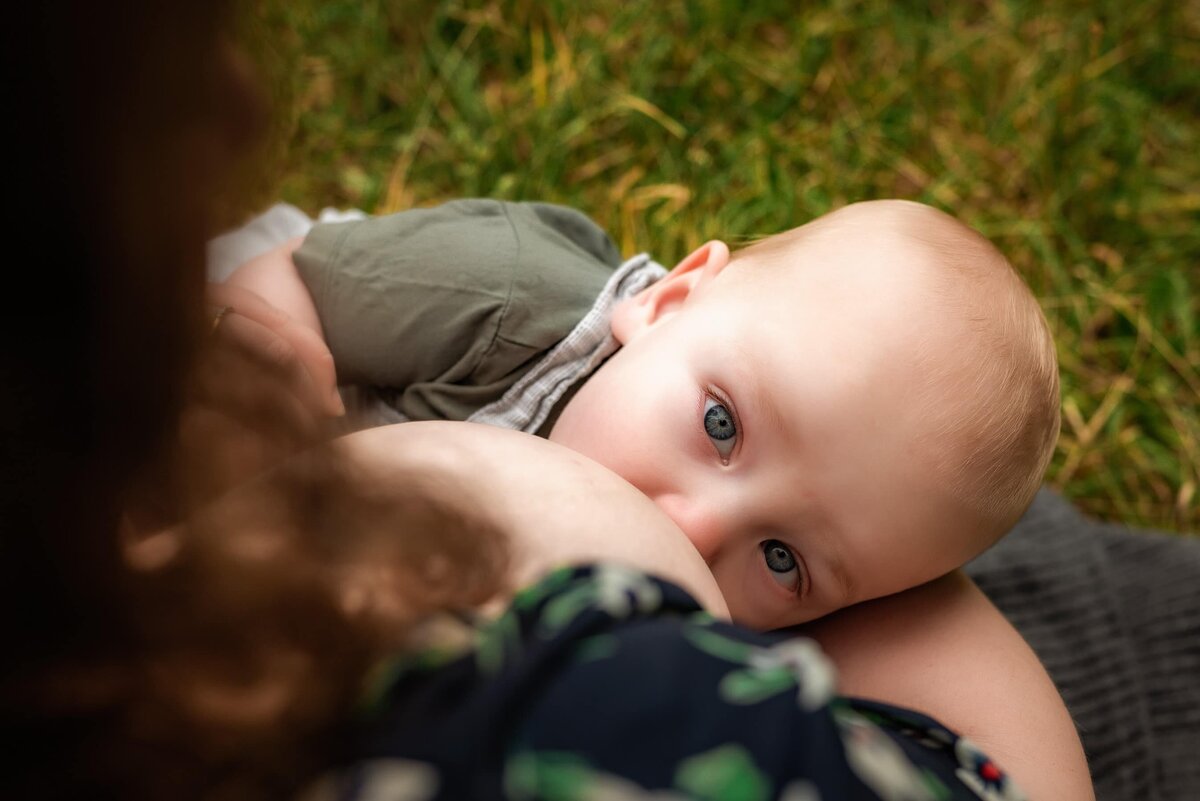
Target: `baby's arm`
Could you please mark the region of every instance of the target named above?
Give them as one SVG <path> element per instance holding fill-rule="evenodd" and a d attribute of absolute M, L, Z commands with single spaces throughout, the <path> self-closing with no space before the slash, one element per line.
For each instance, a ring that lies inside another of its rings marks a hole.
<path fill-rule="evenodd" d="M 959 570 L 935 582 L 892 596 L 851 607 L 804 626 L 802 632 L 817 639 L 838 665 L 841 693 L 880 700 L 924 711 L 976 742 L 1011 774 L 1032 800 L 1090 801 L 1094 796 L 1081 743 L 1060 695 L 1030 647 L 975 585 Z"/>
<path fill-rule="evenodd" d="M 225 283 L 252 291 L 286 314 L 294 321 L 312 330 L 319 336 L 324 337 L 320 321 L 313 298 L 301 279 L 293 259 L 293 254 L 303 243 L 304 237 L 296 237 L 239 267 Z"/>

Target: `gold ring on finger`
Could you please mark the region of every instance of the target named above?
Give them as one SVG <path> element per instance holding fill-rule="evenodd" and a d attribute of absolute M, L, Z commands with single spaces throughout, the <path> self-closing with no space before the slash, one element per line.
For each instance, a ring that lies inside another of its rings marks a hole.
<path fill-rule="evenodd" d="M 215 333 L 220 323 L 225 316 L 233 311 L 233 307 L 226 305 L 218 307 L 215 312 L 211 323 L 210 334 Z"/>

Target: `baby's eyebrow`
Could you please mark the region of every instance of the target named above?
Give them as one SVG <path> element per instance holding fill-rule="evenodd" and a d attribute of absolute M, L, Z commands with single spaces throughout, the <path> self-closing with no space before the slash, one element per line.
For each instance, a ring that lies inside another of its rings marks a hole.
<path fill-rule="evenodd" d="M 762 426 L 768 429 L 788 434 L 784 442 L 789 446 L 795 444 L 795 433 L 781 409 L 765 375 L 769 375 L 771 371 L 765 370 L 757 374 L 746 366 L 762 362 L 761 353 L 757 359 L 740 342 L 737 348 L 735 364 L 743 366 L 736 370 L 739 381 L 744 387 L 741 392 L 748 396 L 749 405 L 755 427 Z"/>
<path fill-rule="evenodd" d="M 760 380 L 754 388 L 751 395 L 751 403 L 755 417 L 759 425 L 765 425 L 774 431 L 792 433 L 792 427 L 781 412 L 772 392 Z M 794 443 L 795 436 L 787 436 L 788 445 Z"/>

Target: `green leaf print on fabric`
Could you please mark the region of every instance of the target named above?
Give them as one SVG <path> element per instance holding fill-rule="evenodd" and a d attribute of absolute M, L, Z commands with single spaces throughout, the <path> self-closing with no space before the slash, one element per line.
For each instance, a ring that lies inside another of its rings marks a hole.
<path fill-rule="evenodd" d="M 780 642 L 768 648 L 756 649 L 749 658 L 750 666 L 761 671 L 773 671 L 784 669 L 792 674 L 798 688 L 797 701 L 800 707 L 807 711 L 813 711 L 832 701 L 836 688 L 836 675 L 832 664 L 815 642 L 806 638 L 792 638 Z"/>
<path fill-rule="evenodd" d="M 742 746 L 735 744 L 727 744 L 689 758 L 681 762 L 675 773 L 674 786 L 698 801 L 764 801 L 769 798 L 772 790 L 769 779 L 757 768 L 749 752 Z"/>
<path fill-rule="evenodd" d="M 592 782 L 595 772 L 585 759 L 577 755 L 564 752 L 518 752 L 508 759 L 505 766 L 504 783 L 506 796 L 514 801 L 525 799 L 536 799 L 548 801 L 582 801 L 588 788 Z"/>
<path fill-rule="evenodd" d="M 554 598 L 547 602 L 540 615 L 538 622 L 538 635 L 543 639 L 549 640 L 555 637 L 574 620 L 594 605 L 595 589 L 591 584 L 578 583 L 562 591 Z"/>
<path fill-rule="evenodd" d="M 510 608 L 496 620 L 479 631 L 476 638 L 475 655 L 480 671 L 485 674 L 495 674 L 503 666 L 506 652 L 510 650 L 516 652 L 520 647 L 520 638 L 519 621 L 515 612 Z"/>
<path fill-rule="evenodd" d="M 597 600 L 599 607 L 616 618 L 627 618 L 634 612 L 648 614 L 658 610 L 662 605 L 662 593 L 660 587 L 646 575 L 621 565 L 600 565 L 594 573 L 594 579 L 597 589 Z"/>
<path fill-rule="evenodd" d="M 726 661 L 742 664 L 747 664 L 751 654 L 755 650 L 754 646 L 745 643 L 718 633 L 707 625 L 703 626 L 686 626 L 683 631 L 685 638 L 695 647 L 702 652 Z"/>
<path fill-rule="evenodd" d="M 906 757 L 901 749 L 873 723 L 855 711 L 839 704 L 831 707 L 842 740 L 848 764 L 853 772 L 884 801 L 938 801 L 939 792 L 927 782 L 925 772 L 919 769 Z"/>
<path fill-rule="evenodd" d="M 385 702 L 389 691 L 404 675 L 410 672 L 421 672 L 435 670 L 463 656 L 463 648 L 434 646 L 406 654 L 401 654 L 381 660 L 369 671 L 363 686 L 363 690 L 355 707 L 355 714 L 359 717 L 369 717 L 377 713 Z"/>
<path fill-rule="evenodd" d="M 618 620 L 629 618 L 633 613 L 650 614 L 662 606 L 662 594 L 660 588 L 646 575 L 623 566 L 605 564 L 594 567 L 590 577 L 584 577 L 546 603 L 539 620 L 538 631 L 540 637 L 551 639 L 569 625 L 581 614 L 591 608 L 598 608 Z"/>
<path fill-rule="evenodd" d="M 669 790 L 647 790 L 624 778 L 595 769 L 580 756 L 566 752 L 520 752 L 510 756 L 506 764 L 504 779 L 505 797 L 511 801 L 690 801 L 687 797 Z"/>
<path fill-rule="evenodd" d="M 360 717 L 368 717 L 380 711 L 389 690 L 402 675 L 412 667 L 412 663 L 402 657 L 383 661 L 370 670 L 366 678 L 363 690 L 355 707 L 355 716 Z"/>
<path fill-rule="evenodd" d="M 574 568 L 567 566 L 562 566 L 551 571 L 533 584 L 528 586 L 517 593 L 512 600 L 511 606 L 518 611 L 525 611 L 532 608 L 570 582 L 574 572 Z"/>
<path fill-rule="evenodd" d="M 748 669 L 731 672 L 723 679 L 718 690 L 723 700 L 732 704 L 754 704 L 785 690 L 796 688 L 798 705 L 807 711 L 814 710 L 831 701 L 836 685 L 835 674 L 831 663 L 814 642 L 804 638 L 788 639 L 765 648 L 753 646 L 720 634 L 707 626 L 689 626 L 684 629 L 684 636 L 693 646 L 712 656 L 744 665 Z"/>
<path fill-rule="evenodd" d="M 755 704 L 782 692 L 790 690 L 796 686 L 796 679 L 790 671 L 782 667 L 763 670 L 754 668 L 731 671 L 721 681 L 718 687 L 718 694 L 725 702 L 736 705 L 744 705 Z"/>
<path fill-rule="evenodd" d="M 922 768 L 922 775 L 926 784 L 933 796 L 938 801 L 949 801 L 952 797 L 951 791 L 934 772 L 927 768 Z"/>
<path fill-rule="evenodd" d="M 595 661 L 612 657 L 619 650 L 619 640 L 616 636 L 609 634 L 600 634 L 581 641 L 575 650 L 575 660 L 579 663 Z"/>
<path fill-rule="evenodd" d="M 544 603 L 537 620 L 537 635 L 544 639 L 552 639 L 581 615 L 595 607 L 620 620 L 636 613 L 651 614 L 662 606 L 662 592 L 655 582 L 640 572 L 618 565 L 598 565 L 582 575 L 576 574 L 576 568 L 566 567 L 555 569 L 538 582 L 517 594 L 507 611 L 495 621 L 481 629 L 476 636 L 475 655 L 481 672 L 492 675 L 503 667 L 507 654 L 520 652 L 520 614 L 526 613 Z"/>

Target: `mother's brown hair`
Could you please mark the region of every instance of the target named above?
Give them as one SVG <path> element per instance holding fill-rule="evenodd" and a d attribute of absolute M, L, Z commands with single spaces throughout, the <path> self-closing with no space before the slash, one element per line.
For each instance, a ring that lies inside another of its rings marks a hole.
<path fill-rule="evenodd" d="M 138 488 L 138 504 L 161 476 L 188 475 L 220 460 L 181 460 L 176 436 L 189 385 L 210 341 L 203 301 L 203 244 L 211 232 L 213 203 L 230 166 L 261 124 L 259 112 L 225 42 L 232 10 L 220 0 L 70 2 L 15 5 L 4 25 L 4 105 L 11 121 L 5 187 L 10 198 L 8 263 L 10 295 L 0 318 L 0 420 L 3 454 L 0 494 L 0 614 L 6 658 L 0 671 L 0 725 L 12 767 L 0 782 L 5 797 L 275 797 L 336 756 L 331 739 L 370 665 L 425 612 L 480 601 L 499 584 L 498 545 L 476 524 L 422 498 L 381 491 L 326 447 L 312 452 L 237 500 L 157 533 L 128 526 L 131 499 Z M 347 602 L 367 566 L 393 565 L 383 584 L 402 604 Z M 447 556 L 476 570 L 470 592 L 444 590 L 436 577 Z M 233 352 L 231 380 L 247 381 L 265 401 L 283 391 Z M 263 433 L 268 445 L 295 447 L 299 439 Z"/>

